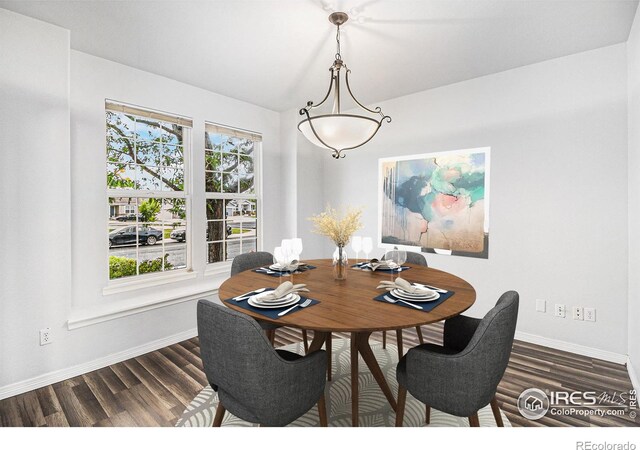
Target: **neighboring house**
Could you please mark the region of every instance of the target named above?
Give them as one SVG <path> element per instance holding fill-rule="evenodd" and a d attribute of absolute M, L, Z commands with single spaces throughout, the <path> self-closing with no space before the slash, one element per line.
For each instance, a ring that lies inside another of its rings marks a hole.
<path fill-rule="evenodd" d="M 131 214 L 138 214 L 137 205 L 133 205 L 129 203 L 127 198 L 114 198 L 112 203 L 109 204 L 109 215 L 110 219 L 114 219 L 120 216 Z M 179 215 L 175 214 L 170 211 L 170 206 L 164 204 L 160 212 L 157 216 L 157 221 L 177 221 L 181 220 Z"/>
<path fill-rule="evenodd" d="M 242 200 L 238 201 L 236 200 L 232 200 L 227 203 L 226 208 L 226 216 L 231 217 L 239 215 L 254 215 L 255 213 L 256 206 L 254 202 L 247 200 Z"/>

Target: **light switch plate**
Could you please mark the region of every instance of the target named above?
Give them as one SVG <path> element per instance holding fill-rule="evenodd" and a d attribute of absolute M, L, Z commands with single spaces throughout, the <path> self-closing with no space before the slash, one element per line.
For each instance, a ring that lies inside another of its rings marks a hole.
<path fill-rule="evenodd" d="M 536 302 L 536 311 L 539 312 L 545 313 L 546 311 L 546 300 L 542 299 L 537 299 Z"/>

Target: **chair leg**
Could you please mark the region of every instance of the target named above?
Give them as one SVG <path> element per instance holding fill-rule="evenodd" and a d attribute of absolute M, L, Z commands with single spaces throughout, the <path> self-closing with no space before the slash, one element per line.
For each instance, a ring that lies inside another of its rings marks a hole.
<path fill-rule="evenodd" d="M 500 409 L 497 402 L 496 398 L 494 397 L 491 401 L 490 403 L 491 407 L 496 423 L 498 427 L 504 427 Z"/>
<path fill-rule="evenodd" d="M 325 397 L 324 393 L 323 393 L 317 403 L 319 415 L 320 425 L 322 427 L 328 427 L 327 418 L 326 405 L 325 401 Z"/>
<path fill-rule="evenodd" d="M 327 339 L 325 343 L 327 355 L 327 380 L 330 381 L 332 380 L 332 338 L 331 333 L 328 333 Z"/>
<path fill-rule="evenodd" d="M 266 335 L 268 339 L 272 346 L 275 346 L 275 330 L 265 330 Z"/>
<path fill-rule="evenodd" d="M 407 389 L 400 385 L 398 389 L 398 393 L 396 413 L 396 420 L 395 427 L 402 427 L 405 408 Z"/>
<path fill-rule="evenodd" d="M 469 420 L 470 427 L 478 427 L 480 426 L 478 417 L 477 412 L 468 418 Z"/>
<path fill-rule="evenodd" d="M 396 330 L 397 343 L 398 353 L 398 359 L 400 360 L 403 356 L 403 340 L 402 329 L 397 329 L 399 330 Z"/>
<path fill-rule="evenodd" d="M 425 410 L 426 408 L 425 422 L 426 424 L 430 424 L 430 407 L 427 403 L 426 406 Z"/>
<path fill-rule="evenodd" d="M 421 326 L 416 326 L 416 330 L 419 340 L 420 344 L 424 344 L 424 341 L 421 328 L 419 327 Z"/>
<path fill-rule="evenodd" d="M 216 411 L 212 427 L 220 427 L 226 410 L 224 406 L 219 402 Z"/>
<path fill-rule="evenodd" d="M 309 344 L 308 343 L 307 330 L 302 330 L 302 335 L 304 347 L 305 354 L 308 353 Z"/>
<path fill-rule="evenodd" d="M 382 348 L 385 349 L 386 349 L 386 331 L 382 331 Z"/>

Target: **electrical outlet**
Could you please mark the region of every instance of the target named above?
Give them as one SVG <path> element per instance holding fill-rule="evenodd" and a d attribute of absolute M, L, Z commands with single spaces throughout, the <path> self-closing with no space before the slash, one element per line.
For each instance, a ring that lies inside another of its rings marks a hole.
<path fill-rule="evenodd" d="M 557 317 L 564 318 L 566 317 L 565 306 L 564 304 L 555 304 L 555 316 Z"/>
<path fill-rule="evenodd" d="M 573 320 L 584 320 L 584 316 L 583 309 L 581 306 L 574 306 L 572 312 L 573 310 Z"/>
<path fill-rule="evenodd" d="M 595 322 L 596 320 L 596 309 L 594 308 L 584 308 L 584 320 L 589 321 Z"/>
<path fill-rule="evenodd" d="M 45 345 L 50 344 L 53 340 L 50 328 L 45 328 L 40 330 L 40 344 L 41 346 Z"/>
<path fill-rule="evenodd" d="M 537 299 L 536 302 L 536 311 L 539 312 L 545 313 L 546 311 L 546 300 L 542 299 Z"/>

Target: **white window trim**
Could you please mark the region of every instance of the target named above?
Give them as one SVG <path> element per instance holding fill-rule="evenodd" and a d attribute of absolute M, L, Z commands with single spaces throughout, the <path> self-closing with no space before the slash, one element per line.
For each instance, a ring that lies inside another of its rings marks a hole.
<path fill-rule="evenodd" d="M 113 295 L 114 294 L 163 285 L 179 281 L 195 279 L 198 274 L 190 269 L 177 269 L 171 271 L 152 273 L 120 278 L 110 281 L 107 286 L 103 287 L 102 292 L 103 296 Z"/>
<path fill-rule="evenodd" d="M 185 268 L 148 274 L 136 275 L 114 279 L 109 278 L 109 253 L 108 251 L 106 264 L 107 270 L 106 276 L 107 280 L 102 292 L 104 296 L 162 285 L 196 277 L 197 273 L 193 272 L 192 249 L 192 239 L 186 239 L 186 255 L 187 267 Z M 184 175 L 185 179 L 184 190 L 180 192 L 172 191 L 160 191 L 125 189 L 106 189 L 106 202 L 111 197 L 140 198 L 179 198 L 185 200 L 187 223 L 185 233 L 191 237 L 193 179 L 192 168 L 193 144 L 193 128 L 186 125 L 181 125 L 190 131 L 183 136 Z"/>
<path fill-rule="evenodd" d="M 209 263 L 206 265 L 204 273 L 205 277 L 216 277 L 222 275 L 228 276 L 230 272 L 232 261 L 222 261 L 214 263 Z"/>
<path fill-rule="evenodd" d="M 262 177 L 262 164 L 263 140 L 255 141 L 257 148 L 254 157 L 254 194 L 224 193 L 206 192 L 205 186 L 205 208 L 206 206 L 206 201 L 212 199 L 241 199 L 256 200 L 257 204 L 257 225 L 256 230 L 257 234 L 256 245 L 256 251 L 262 251 L 263 247 L 263 207 L 262 194 L 263 190 Z M 208 262 L 208 247 L 209 241 L 205 241 L 205 276 L 215 275 L 231 268 L 231 260 L 214 262 L 212 263 Z M 205 216 L 205 224 L 209 221 Z M 234 129 L 233 127 L 228 127 L 224 126 L 225 128 Z M 204 124 L 212 124 L 210 121 Z M 223 242 L 227 242 L 226 237 Z M 260 135 L 259 132 L 254 134 Z"/>
<path fill-rule="evenodd" d="M 217 296 L 219 287 L 222 283 L 223 279 L 219 279 L 205 286 L 199 286 L 195 288 L 186 288 L 181 290 L 181 294 L 177 297 L 174 293 L 154 295 L 152 299 L 141 300 L 137 299 L 130 299 L 122 301 L 112 302 L 103 302 L 102 304 L 84 308 L 73 308 L 67 321 L 67 328 L 71 330 L 93 325 L 103 322 L 149 311 L 155 309 L 166 307 L 190 301 L 194 301 L 206 297 Z"/>

